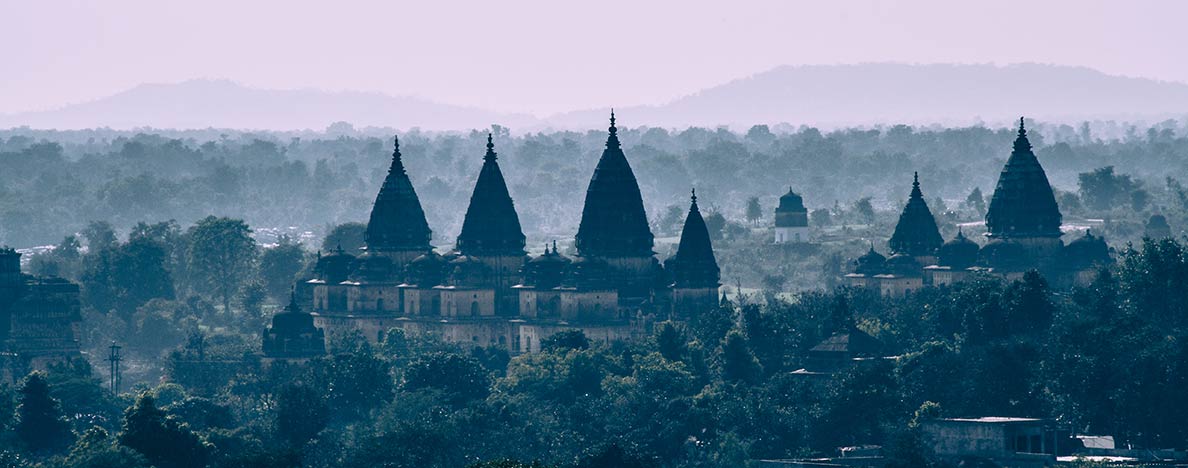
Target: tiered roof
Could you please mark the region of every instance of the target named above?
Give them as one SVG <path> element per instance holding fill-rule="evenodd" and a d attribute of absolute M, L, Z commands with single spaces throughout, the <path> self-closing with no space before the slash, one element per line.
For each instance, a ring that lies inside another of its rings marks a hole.
<path fill-rule="evenodd" d="M 418 197 L 404 168 L 397 138 L 394 144 L 391 166 L 374 204 L 365 234 L 365 239 L 368 250 L 384 251 L 426 251 L 430 249 L 431 233 Z"/>
<path fill-rule="evenodd" d="M 1060 226 L 1062 218 L 1051 187 L 1044 171 L 1034 153 L 1027 137 L 1023 119 L 1020 118 L 1018 133 L 1013 145 L 1013 150 L 1001 174 L 986 215 L 986 221 L 990 237 L 1004 238 L 1047 237 L 1057 238 L 1061 236 Z"/>
<path fill-rule="evenodd" d="M 499 166 L 491 134 L 489 134 L 484 162 L 476 183 L 457 243 L 458 250 L 465 255 L 524 255 L 525 239 L 518 217 Z"/>
<path fill-rule="evenodd" d="M 620 257 L 625 256 L 652 256 L 654 236 L 651 232 L 637 181 L 621 147 L 617 134 L 614 115 L 612 110 L 607 143 L 588 187 L 581 220 L 575 239 L 576 246 L 580 256 Z"/>
<path fill-rule="evenodd" d="M 672 275 L 676 287 L 719 287 L 720 271 L 713 251 L 708 229 L 698 207 L 696 194 L 694 190 L 691 199 L 691 205 L 684 224 L 677 251 L 673 256 L 666 261 L 666 267 Z"/>
<path fill-rule="evenodd" d="M 920 187 L 917 172 L 914 176 L 912 188 L 909 199 L 903 210 L 889 243 L 892 252 L 896 254 L 904 254 L 912 256 L 925 256 L 934 255 L 943 242 L 935 220 L 923 197 Z"/>

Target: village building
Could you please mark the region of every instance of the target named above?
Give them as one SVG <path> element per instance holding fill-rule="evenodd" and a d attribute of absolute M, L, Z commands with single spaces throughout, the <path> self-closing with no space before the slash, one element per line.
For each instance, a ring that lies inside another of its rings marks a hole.
<path fill-rule="evenodd" d="M 774 243 L 779 244 L 799 243 L 810 242 L 810 233 L 808 211 L 803 202 L 803 198 L 789 187 L 788 192 L 780 197 L 775 213 Z"/>

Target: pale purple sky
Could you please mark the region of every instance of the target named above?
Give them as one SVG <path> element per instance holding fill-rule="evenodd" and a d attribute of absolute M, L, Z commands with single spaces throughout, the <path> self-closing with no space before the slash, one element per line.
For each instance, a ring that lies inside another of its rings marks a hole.
<path fill-rule="evenodd" d="M 254 87 L 378 91 L 394 95 L 413 95 L 444 102 L 541 115 L 580 108 L 661 103 L 711 86 L 782 65 L 876 62 L 937 63 L 998 63 L 1033 62 L 1086 66 L 1112 74 L 1188 82 L 1188 1 L 818 1 L 646 1 L 402 2 L 324 1 L 0 1 L 0 112 L 40 110 L 107 96 L 143 83 L 177 82 L 195 78 L 226 78 Z"/>

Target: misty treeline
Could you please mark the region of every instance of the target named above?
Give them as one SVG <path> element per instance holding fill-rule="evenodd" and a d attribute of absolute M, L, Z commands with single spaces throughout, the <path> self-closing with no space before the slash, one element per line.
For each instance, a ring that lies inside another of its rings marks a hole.
<path fill-rule="evenodd" d="M 328 356 L 301 363 L 276 362 L 265 368 L 246 343 L 257 332 L 236 309 L 222 325 L 197 332 L 164 358 L 165 383 L 144 382 L 113 396 L 84 359 L 63 363 L 0 388 L 0 457 L 7 466 L 165 467 L 326 466 L 447 467 L 739 467 L 758 459 L 834 454 L 837 446 L 881 443 L 890 468 L 939 466 L 915 423 L 925 418 L 996 416 L 1049 417 L 1075 433 L 1114 435 L 1121 446 L 1184 447 L 1188 442 L 1188 400 L 1182 398 L 1188 378 L 1188 252 L 1180 242 L 1166 238 L 1129 248 L 1088 287 L 1055 293 L 1037 272 L 1011 282 L 987 276 L 949 287 L 927 288 L 907 298 L 882 298 L 866 290 L 806 291 L 790 302 L 775 299 L 761 305 L 746 296 L 695 316 L 688 324 L 659 323 L 641 343 L 596 344 L 574 330 L 545 339 L 541 353 L 512 356 L 496 348 L 462 348 L 427 335 L 412 336 L 395 329 L 374 345 L 353 334 L 332 340 Z M 882 341 L 887 359 L 866 360 L 819 379 L 792 372 L 807 365 L 810 348 L 836 331 L 862 330 Z"/>
<path fill-rule="evenodd" d="M 139 222 L 177 221 L 184 228 L 211 214 L 244 220 L 259 233 L 276 231 L 325 233 L 332 224 L 365 221 L 392 154 L 392 137 L 339 124 L 324 132 L 276 133 L 203 130 L 139 132 L 104 130 L 52 131 L 13 129 L 0 133 L 0 244 L 24 247 L 55 244 L 65 236 L 81 232 L 90 221 L 105 221 L 123 231 Z M 864 199 L 873 210 L 897 211 L 906 197 L 912 172 L 919 171 L 926 195 L 957 210 L 975 188 L 988 199 L 1010 148 L 1015 129 L 892 126 L 823 132 L 813 127 L 756 126 L 743 133 L 720 129 L 623 128 L 619 134 L 640 183 L 649 215 L 659 236 L 675 236 L 690 189 L 696 186 L 704 209 L 736 222 L 769 220 L 777 198 L 790 186 L 804 197 L 810 209 L 838 214 Z M 1032 141 L 1057 190 L 1066 215 L 1110 215 L 1109 209 L 1122 208 L 1115 218 L 1131 213 L 1132 192 L 1140 188 L 1139 210 L 1182 210 L 1185 198 L 1178 181 L 1187 178 L 1188 125 L 1171 120 L 1145 127 L 1113 122 L 1084 123 L 1078 126 L 1030 123 Z M 605 141 L 605 131 L 533 133 L 513 136 L 507 127 L 492 126 L 503 170 L 527 235 L 533 244 L 572 236 L 577 227 L 585 188 Z M 457 234 L 484 151 L 486 131 L 427 133 L 414 130 L 401 134 L 401 149 L 438 244 L 448 244 Z M 1112 166 L 1136 185 L 1121 195 L 1082 201 L 1080 174 Z M 760 219 L 747 218 L 748 200 L 757 196 Z M 964 217 L 976 219 L 976 203 Z M 841 218 L 837 223 L 864 221 Z"/>

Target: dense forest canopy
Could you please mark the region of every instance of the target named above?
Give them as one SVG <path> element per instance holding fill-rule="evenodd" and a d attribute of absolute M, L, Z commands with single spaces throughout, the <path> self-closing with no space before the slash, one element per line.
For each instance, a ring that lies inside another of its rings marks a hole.
<path fill-rule="evenodd" d="M 391 135 L 374 128 L 358 130 L 343 122 L 320 132 L 251 132 L 210 130 L 125 132 L 108 130 L 57 131 L 22 129 L 0 130 L 0 243 L 20 248 L 54 244 L 64 236 L 81 232 L 89 221 L 107 221 L 122 231 L 138 222 L 175 220 L 185 227 L 210 214 L 246 220 L 259 235 L 311 231 L 320 237 L 331 225 L 365 220 L 390 160 Z M 956 209 L 976 187 L 988 198 L 1010 149 L 1014 129 L 888 126 L 827 131 L 785 126 L 756 126 L 744 133 L 704 128 L 670 130 L 640 126 L 620 129 L 620 139 L 639 180 L 648 212 L 658 236 L 676 234 L 664 219 L 675 208 L 685 208 L 689 187 L 697 187 L 704 207 L 731 220 L 743 221 L 749 198 L 757 196 L 767 218 L 777 199 L 790 185 L 803 195 L 809 208 L 839 211 L 869 196 L 874 210 L 897 211 L 906 196 L 912 173 L 918 170 L 926 195 Z M 1179 181 L 1188 176 L 1183 156 L 1188 150 L 1188 123 L 1171 120 L 1143 128 L 1119 122 L 1088 122 L 1075 126 L 1031 122 L 1032 142 L 1056 189 L 1075 194 L 1082 185 L 1078 175 L 1111 165 L 1145 190 L 1147 209 L 1178 209 L 1179 197 L 1168 190 L 1168 176 Z M 497 152 L 531 246 L 574 235 L 586 186 L 605 139 L 605 131 L 514 134 L 507 128 L 493 125 Z M 401 135 L 405 163 L 421 198 L 437 245 L 453 244 L 479 168 L 487 131 L 428 133 L 414 130 Z M 1066 215 L 1078 216 L 1079 200 L 1060 198 Z M 1089 203 L 1097 217 L 1113 207 Z"/>

